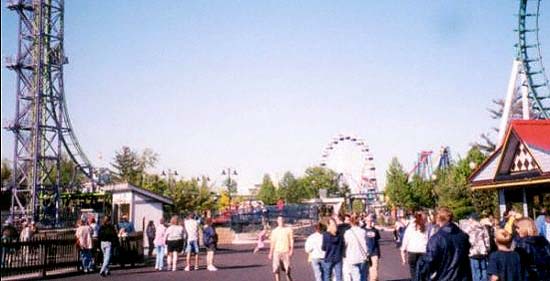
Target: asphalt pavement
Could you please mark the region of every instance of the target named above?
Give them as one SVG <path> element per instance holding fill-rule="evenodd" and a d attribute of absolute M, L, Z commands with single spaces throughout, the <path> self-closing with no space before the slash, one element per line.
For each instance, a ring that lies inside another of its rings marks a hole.
<path fill-rule="evenodd" d="M 215 255 L 215 263 L 219 270 L 215 272 L 206 271 L 204 252 L 201 257 L 199 270 L 187 272 L 183 271 L 184 265 L 184 257 L 180 256 L 178 260 L 178 270 L 174 272 L 170 271 L 156 272 L 153 266 L 146 266 L 135 268 L 127 268 L 123 269 L 113 268 L 110 276 L 103 278 L 96 273 L 92 273 L 84 275 L 71 275 L 59 276 L 50 279 L 61 280 L 89 281 L 93 280 L 144 281 L 178 280 L 197 281 L 221 280 L 226 281 L 246 281 L 250 280 L 267 281 L 274 280 L 271 271 L 271 263 L 267 256 L 268 248 L 256 254 L 251 253 L 256 245 L 222 245 Z M 382 254 L 380 269 L 380 280 L 389 280 L 393 281 L 404 280 L 409 280 L 409 276 L 407 266 L 402 265 L 399 257 L 399 253 L 394 244 L 391 233 L 387 232 L 382 232 L 381 248 Z M 303 250 L 303 241 L 297 241 L 292 262 L 292 276 L 295 281 L 313 281 L 313 273 L 307 261 L 307 256 Z M 149 265 L 154 261 L 148 261 Z M 285 280 L 284 276 L 281 280 Z"/>

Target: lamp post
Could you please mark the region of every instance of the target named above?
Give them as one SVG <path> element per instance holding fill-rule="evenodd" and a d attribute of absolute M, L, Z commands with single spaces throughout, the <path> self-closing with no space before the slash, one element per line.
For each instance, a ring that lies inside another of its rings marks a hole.
<path fill-rule="evenodd" d="M 232 181 L 231 176 L 237 176 L 238 174 L 235 168 L 226 168 L 222 170 L 222 176 L 227 176 L 227 180 L 226 182 L 229 199 L 229 204 L 231 208 L 232 196 L 231 197 L 232 190 Z"/>
<path fill-rule="evenodd" d="M 175 170 L 167 169 L 167 171 L 163 170 L 161 174 L 161 176 L 165 177 L 167 179 L 168 183 L 168 185 L 169 189 L 173 188 L 171 184 L 174 177 L 179 176 L 177 170 Z"/>

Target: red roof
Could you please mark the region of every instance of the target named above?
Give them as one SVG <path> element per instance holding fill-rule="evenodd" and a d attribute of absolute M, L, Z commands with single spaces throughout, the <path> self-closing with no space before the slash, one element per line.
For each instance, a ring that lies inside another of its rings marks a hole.
<path fill-rule="evenodd" d="M 550 150 L 550 120 L 512 120 L 511 122 L 510 129 L 514 131 L 520 139 L 530 146 L 545 150 Z"/>

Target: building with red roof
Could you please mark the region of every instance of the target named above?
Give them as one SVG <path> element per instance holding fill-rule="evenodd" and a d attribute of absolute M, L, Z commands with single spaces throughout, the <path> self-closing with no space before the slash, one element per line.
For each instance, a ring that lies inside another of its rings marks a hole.
<path fill-rule="evenodd" d="M 550 120 L 515 120 L 511 121 L 502 143 L 472 174 L 469 179 L 471 186 L 473 190 L 498 190 L 501 214 L 507 207 L 522 205 L 524 215 L 534 216 L 533 211 L 550 206 Z"/>

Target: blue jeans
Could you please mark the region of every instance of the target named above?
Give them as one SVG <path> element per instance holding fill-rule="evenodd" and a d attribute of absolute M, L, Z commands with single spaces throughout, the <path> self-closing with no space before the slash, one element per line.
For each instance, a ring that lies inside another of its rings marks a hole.
<path fill-rule="evenodd" d="M 487 271 L 487 266 L 488 262 L 486 257 L 482 258 L 470 258 L 470 262 L 472 273 L 472 280 L 475 281 L 486 281 L 488 280 Z"/>
<path fill-rule="evenodd" d="M 161 270 L 163 269 L 164 265 L 165 246 L 155 246 L 156 254 L 156 261 L 155 268 Z"/>
<path fill-rule="evenodd" d="M 197 240 L 192 240 L 188 241 L 185 252 L 188 253 L 193 253 L 197 254 L 199 253 L 199 249 L 198 242 Z"/>
<path fill-rule="evenodd" d="M 347 270 L 346 270 L 349 275 L 349 280 L 354 281 L 367 281 L 368 274 L 367 273 L 366 264 L 364 263 L 360 263 L 356 264 L 347 264 L 343 265 L 346 266 Z"/>
<path fill-rule="evenodd" d="M 91 270 L 92 262 L 92 254 L 91 249 L 81 249 L 80 252 L 80 256 L 83 270 L 86 271 Z"/>
<path fill-rule="evenodd" d="M 109 271 L 109 264 L 111 256 L 111 249 L 112 247 L 111 242 L 105 241 L 101 241 L 101 249 L 103 253 L 103 263 L 100 271 L 100 275 L 102 273 L 108 273 Z"/>
<path fill-rule="evenodd" d="M 315 281 L 323 281 L 323 260 L 321 259 L 312 259 L 311 261 L 311 265 L 313 270 Z"/>
<path fill-rule="evenodd" d="M 335 280 L 338 281 L 343 281 L 342 265 L 343 267 L 342 261 L 335 262 L 327 261 L 323 261 L 323 281 L 332 281 L 331 279 L 333 275 L 333 270 L 334 272 Z"/>

